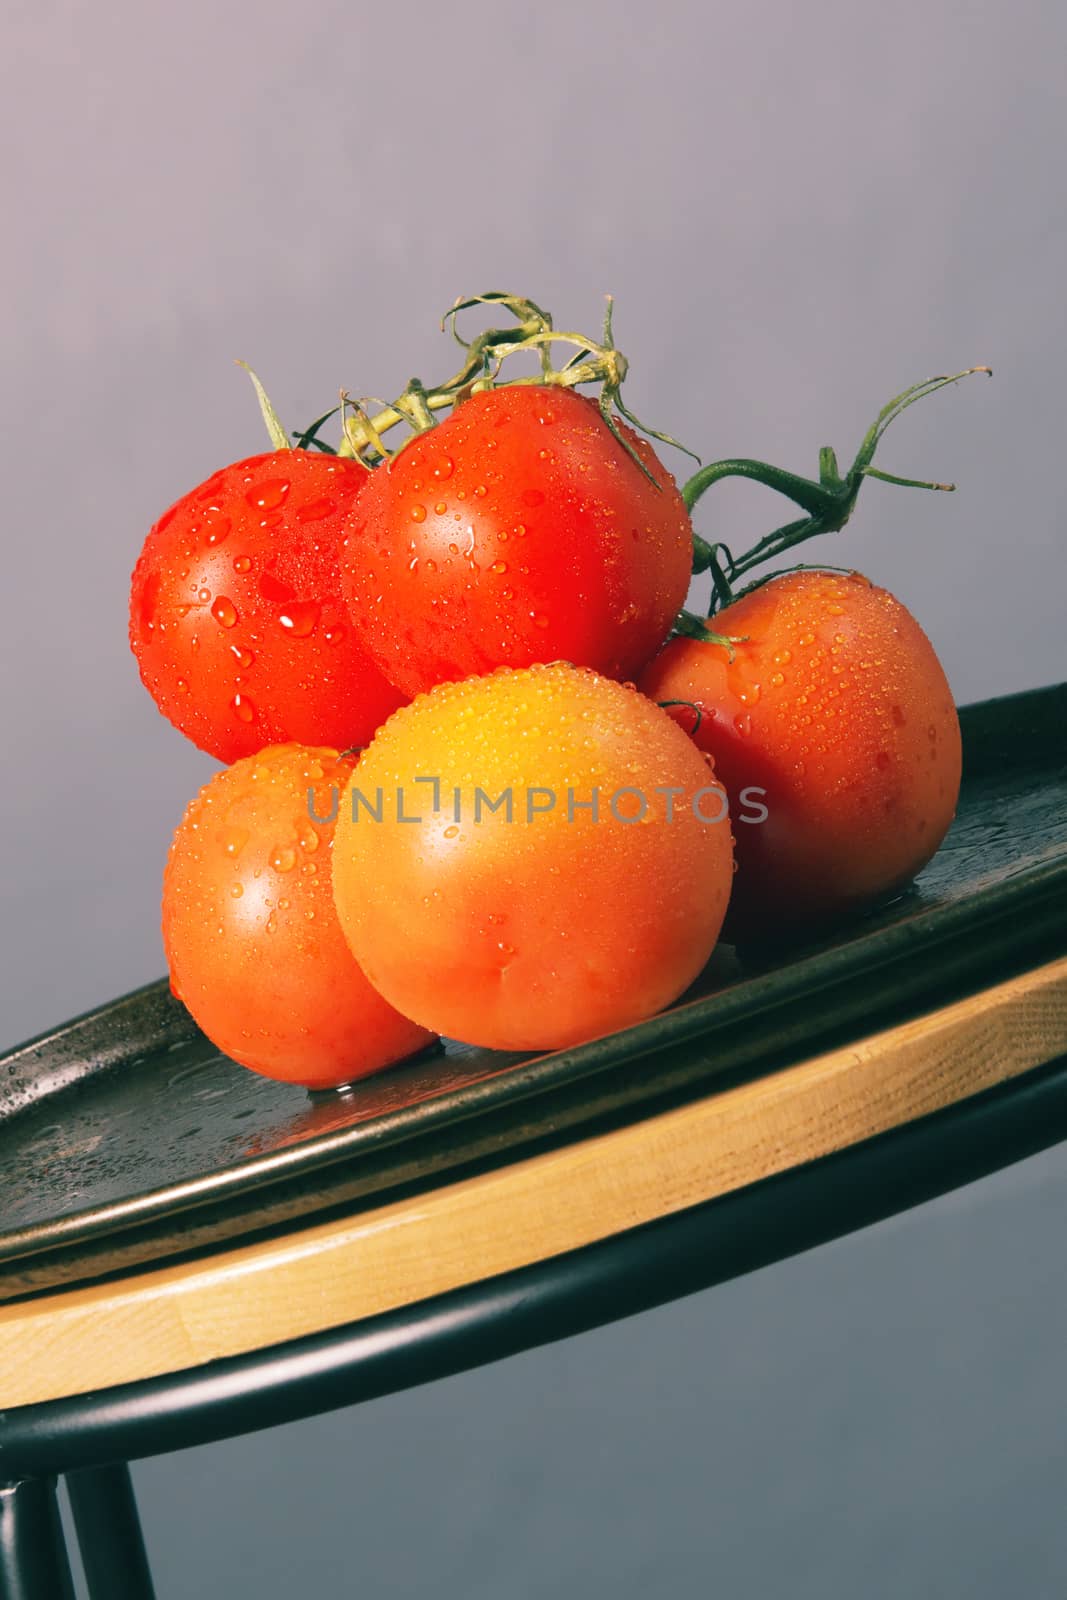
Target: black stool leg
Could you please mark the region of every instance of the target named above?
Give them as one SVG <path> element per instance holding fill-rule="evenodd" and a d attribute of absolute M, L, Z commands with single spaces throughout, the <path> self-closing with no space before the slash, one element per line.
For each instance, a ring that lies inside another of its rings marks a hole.
<path fill-rule="evenodd" d="M 128 1467 L 124 1462 L 66 1473 L 66 1479 L 90 1600 L 154 1600 L 154 1592 Z"/>
<path fill-rule="evenodd" d="M 7 1485 L 0 1483 L 0 1597 L 4 1600 L 74 1600 L 74 1591 L 56 1496 L 54 1478 L 32 1478 Z"/>

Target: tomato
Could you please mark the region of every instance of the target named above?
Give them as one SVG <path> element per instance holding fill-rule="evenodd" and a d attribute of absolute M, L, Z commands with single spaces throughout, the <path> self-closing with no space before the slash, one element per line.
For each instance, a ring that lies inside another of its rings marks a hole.
<path fill-rule="evenodd" d="M 721 645 L 680 638 L 671 641 L 640 679 L 640 689 L 654 700 L 684 702 L 671 710 L 714 764 L 732 800 L 738 868 L 727 931 L 737 938 L 760 938 L 816 924 L 897 892 L 932 858 L 953 819 L 961 776 L 961 734 L 950 688 L 929 640 L 901 602 L 860 575 L 805 571 L 776 577 L 715 615 L 714 631 L 737 639 L 733 662 Z"/>
<path fill-rule="evenodd" d="M 483 1046 L 514 1050 L 557 1049 L 636 1022 L 672 1002 L 698 975 L 716 943 L 731 887 L 732 851 L 726 801 L 708 763 L 671 719 L 632 688 L 559 662 L 442 685 L 395 714 L 376 735 L 340 801 L 332 877 L 338 914 L 355 957 L 386 999 L 425 1026 Z"/>
<path fill-rule="evenodd" d="M 340 594 L 339 554 L 342 522 L 370 475 L 354 462 L 295 449 L 256 456 L 224 468 L 173 505 L 150 532 L 133 576 L 130 611 L 130 640 L 144 682 L 162 712 L 199 747 L 227 763 L 274 743 L 295 740 L 344 747 L 363 744 L 402 700 L 369 659 L 351 623 Z"/>
<path fill-rule="evenodd" d="M 421 1049 L 433 1036 L 398 1014 L 372 987 L 349 952 L 334 910 L 329 879 L 335 822 L 315 820 L 330 817 L 330 792 L 349 780 L 356 761 L 331 749 L 288 744 L 267 749 L 215 775 L 189 806 L 174 837 L 165 873 L 162 910 L 164 943 L 174 991 L 219 1050 L 261 1074 L 318 1089 L 338 1085 L 374 1071 Z"/>
<path fill-rule="evenodd" d="M 381 671 L 407 695 L 495 668 L 565 659 L 620 679 L 633 678 L 665 638 L 688 590 L 692 559 L 691 522 L 675 483 L 648 443 L 620 423 L 620 429 L 656 481 L 654 485 L 607 428 L 594 401 L 562 388 L 517 385 L 476 393 L 378 469 L 348 516 L 342 575 L 354 622 Z"/>

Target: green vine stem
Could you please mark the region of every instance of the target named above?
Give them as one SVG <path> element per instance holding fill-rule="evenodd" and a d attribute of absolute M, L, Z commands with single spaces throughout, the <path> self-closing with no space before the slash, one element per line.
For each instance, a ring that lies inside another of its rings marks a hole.
<path fill-rule="evenodd" d="M 460 368 L 442 383 L 430 387 L 413 377 L 399 396 L 388 404 L 368 397 L 354 401 L 342 390 L 339 403 L 293 436 L 298 447 L 346 456 L 369 470 L 395 456 L 383 437 L 403 422 L 411 431 L 398 448 L 436 425 L 436 413 L 462 405 L 473 394 L 493 388 L 523 385 L 570 388 L 598 384 L 597 406 L 607 428 L 649 481 L 660 486 L 619 425 L 619 417 L 646 436 L 677 448 L 700 461 L 676 439 L 645 424 L 631 412 L 621 397 L 629 362 L 615 344 L 612 325 L 613 299 L 608 295 L 600 340 L 572 331 L 556 331 L 550 314 L 530 299 L 499 291 L 458 299 L 441 320 L 442 331 L 449 331 L 465 354 Z M 842 477 L 834 451 L 827 446 L 819 451 L 819 477 L 813 480 L 752 458 L 729 458 L 701 466 L 681 488 L 689 513 L 712 486 L 726 477 L 739 477 L 763 484 L 792 500 L 806 515 L 774 530 L 737 558 L 723 542 L 712 543 L 693 532 L 693 573 L 710 572 L 712 581 L 711 616 L 737 598 L 737 580 L 817 535 L 842 529 L 851 516 L 865 477 L 901 486 L 948 492 L 956 486 L 896 476 L 871 465 L 884 431 L 904 411 L 924 397 L 977 372 L 992 375 L 989 367 L 977 366 L 955 374 L 933 377 L 904 390 L 883 407 L 865 436 L 849 471 Z M 501 308 L 512 316 L 515 326 L 487 328 L 468 341 L 459 333 L 458 320 L 462 312 L 482 307 Z M 252 380 L 272 443 L 275 449 L 290 448 L 289 439 L 257 375 L 242 361 Z M 673 631 L 725 645 L 732 655 L 734 640 L 710 631 L 705 620 L 683 610 Z M 529 376 L 501 378 L 505 361 L 519 353 L 536 355 L 539 371 Z M 318 435 L 325 423 L 340 413 L 342 439 L 335 453 Z M 553 365 L 553 355 L 563 345 L 569 353 L 562 366 Z"/>
<path fill-rule="evenodd" d="M 870 465 L 884 432 L 901 413 L 922 398 L 977 372 L 991 375 L 991 368 L 979 366 L 954 374 L 930 378 L 903 391 L 884 406 L 864 438 L 849 472 L 842 478 L 834 451 L 828 446 L 819 451 L 819 479 L 811 480 L 760 461 L 745 458 L 725 459 L 700 468 L 683 487 L 682 495 L 690 512 L 711 485 L 729 476 L 746 478 L 764 484 L 791 499 L 808 514 L 773 531 L 736 559 L 726 546 L 694 537 L 694 572 L 711 571 L 713 586 L 711 614 L 734 600 L 736 579 L 814 536 L 843 528 L 852 514 L 863 480 L 868 477 L 901 486 L 952 493 L 956 485 L 903 478 Z M 686 626 L 676 631 L 692 631 Z"/>
<path fill-rule="evenodd" d="M 700 461 L 678 441 L 638 420 L 622 400 L 621 391 L 629 365 L 615 345 L 612 326 L 613 300 L 608 296 L 600 342 L 579 333 L 555 330 L 550 314 L 529 299 L 499 292 L 458 299 L 442 320 L 442 330 L 449 330 L 466 355 L 461 367 L 446 382 L 430 387 L 413 378 L 400 396 L 370 417 L 362 405 L 343 417 L 343 441 L 337 453 L 376 466 L 386 452 L 380 436 L 405 421 L 415 436 L 433 426 L 436 412 L 462 404 L 470 395 L 488 388 L 526 385 L 572 388 L 587 384 L 599 384 L 598 406 L 606 426 L 650 481 L 656 481 L 617 424 L 616 414 L 646 435 L 676 447 Z M 461 312 L 480 306 L 502 307 L 514 317 L 517 327 L 489 327 L 469 341 L 459 335 L 457 320 Z M 510 357 L 523 352 L 536 354 L 540 372 L 529 376 L 501 380 L 502 365 Z M 568 361 L 558 369 L 552 362 L 552 351 L 560 345 L 572 348 Z M 319 426 L 333 413 L 326 413 L 302 438 L 314 438 Z"/>

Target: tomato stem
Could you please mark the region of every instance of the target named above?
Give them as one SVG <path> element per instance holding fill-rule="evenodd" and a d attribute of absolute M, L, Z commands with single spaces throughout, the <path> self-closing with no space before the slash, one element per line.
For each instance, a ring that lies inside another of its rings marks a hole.
<path fill-rule="evenodd" d="M 870 465 L 883 434 L 895 418 L 921 398 L 976 372 L 991 375 L 991 368 L 979 365 L 955 374 L 930 378 L 903 391 L 884 406 L 866 434 L 848 473 L 842 478 L 834 451 L 826 446 L 819 451 L 819 479 L 807 479 L 771 465 L 745 458 L 727 459 L 703 466 L 681 489 L 689 511 L 713 484 L 728 476 L 740 476 L 766 485 L 796 502 L 809 515 L 780 527 L 760 540 L 736 560 L 725 547 L 694 537 L 694 572 L 711 570 L 713 579 L 712 615 L 734 598 L 734 581 L 745 573 L 818 534 L 841 530 L 851 517 L 863 480 L 869 477 L 900 486 L 952 493 L 956 485 L 901 477 Z"/>
<path fill-rule="evenodd" d="M 725 477 L 740 476 L 762 483 L 792 499 L 816 516 L 831 512 L 835 503 L 834 493 L 821 484 L 763 462 L 744 458 L 717 461 L 704 466 L 687 481 L 681 492 L 687 507 L 690 511 L 708 488 Z"/>
<path fill-rule="evenodd" d="M 678 707 L 685 707 L 693 711 L 696 720 L 693 727 L 687 731 L 692 738 L 699 729 L 703 719 L 703 711 L 697 703 L 682 699 L 671 699 L 657 702 L 660 708 L 667 709 Z"/>
<path fill-rule="evenodd" d="M 465 352 L 463 364 L 447 381 L 429 388 L 413 378 L 401 395 L 372 416 L 361 403 L 343 423 L 344 440 L 339 453 L 352 456 L 369 466 L 391 455 L 381 437 L 401 422 L 407 422 L 414 436 L 434 426 L 434 412 L 461 404 L 469 395 L 487 388 L 526 385 L 573 388 L 587 384 L 599 384 L 598 406 L 605 425 L 642 473 L 658 488 L 655 478 L 620 428 L 616 414 L 643 433 L 699 459 L 671 436 L 643 423 L 628 409 L 620 394 L 629 367 L 626 358 L 615 346 L 612 323 L 613 299 L 608 295 L 600 343 L 581 333 L 556 330 L 551 315 L 528 298 L 498 292 L 458 299 L 440 322 Z M 489 327 L 469 341 L 458 332 L 459 313 L 480 306 L 504 307 L 516 320 L 516 328 Z M 523 351 L 537 355 L 540 371 L 534 375 L 505 379 L 500 374 L 507 358 Z M 561 368 L 553 365 L 552 354 L 560 346 L 574 347 Z M 308 430 L 308 436 L 315 441 L 315 431 L 325 418 Z"/>

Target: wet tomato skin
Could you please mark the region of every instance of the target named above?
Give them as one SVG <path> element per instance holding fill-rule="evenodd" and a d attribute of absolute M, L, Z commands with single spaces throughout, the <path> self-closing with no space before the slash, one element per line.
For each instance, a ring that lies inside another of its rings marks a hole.
<path fill-rule="evenodd" d="M 501 666 L 566 660 L 623 680 L 634 677 L 664 640 L 688 590 L 692 556 L 692 529 L 686 508 L 669 472 L 646 441 L 619 425 L 657 482 L 653 485 L 609 431 L 593 401 L 566 389 L 518 386 L 477 393 L 374 473 L 349 515 L 342 575 L 354 622 L 383 673 L 408 695 Z"/>
<path fill-rule="evenodd" d="M 364 743 L 403 699 L 371 662 L 352 624 L 340 593 L 340 548 L 342 521 L 361 491 L 369 474 L 356 463 L 293 449 L 251 457 L 224 468 L 172 506 L 149 533 L 132 579 L 129 636 L 142 679 L 163 714 L 199 747 L 227 763 L 274 743 L 295 740 L 346 748 Z"/>
<path fill-rule="evenodd" d="M 732 882 L 732 847 L 726 803 L 708 763 L 672 721 L 630 687 L 559 662 L 442 685 L 396 713 L 375 737 L 341 801 L 334 854 L 334 889 L 341 925 L 366 973 L 392 1003 L 434 1030 L 489 1048 L 529 1051 L 562 1048 L 637 1022 L 672 1002 L 696 978 L 714 948 Z M 381 809 L 375 821 L 353 790 Z M 702 821 L 690 804 L 701 790 Z M 480 808 L 478 791 L 498 806 Z M 674 787 L 671 807 L 660 786 Z"/>
<path fill-rule="evenodd" d="M 723 646 L 681 638 L 672 640 L 643 674 L 638 686 L 655 701 L 685 701 L 670 712 L 710 755 L 731 799 L 738 867 L 726 934 L 740 940 L 767 939 L 837 918 L 901 890 L 932 857 L 952 822 L 961 782 L 961 745 L 958 718 L 949 684 L 932 646 L 916 620 L 899 601 L 858 574 L 803 572 L 775 578 L 715 615 L 714 631 L 740 639 L 732 664 Z"/>
<path fill-rule="evenodd" d="M 164 876 L 162 924 L 172 990 L 221 1052 L 262 1075 L 318 1089 L 349 1082 L 401 1059 L 430 1043 L 433 1036 L 398 1014 L 373 988 L 351 955 L 334 912 L 330 868 L 335 822 L 312 820 L 307 790 L 314 790 L 316 818 L 330 817 L 333 796 L 350 778 L 356 759 L 329 749 L 290 744 L 268 748 L 215 775 L 190 804 L 174 836 Z"/>

